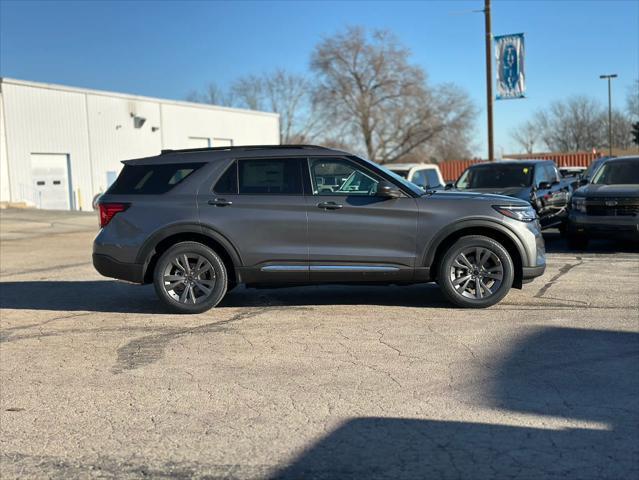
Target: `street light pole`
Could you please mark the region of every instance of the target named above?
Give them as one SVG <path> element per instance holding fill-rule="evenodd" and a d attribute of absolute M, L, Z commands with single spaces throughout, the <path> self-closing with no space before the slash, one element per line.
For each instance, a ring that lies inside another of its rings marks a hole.
<path fill-rule="evenodd" d="M 487 114 L 488 151 L 488 161 L 494 161 L 493 125 L 493 104 L 492 81 L 492 42 L 491 19 L 490 0 L 485 0 L 484 15 L 485 13 L 485 38 L 486 60 Z"/>
<path fill-rule="evenodd" d="M 609 156 L 612 156 L 612 121 L 611 98 L 611 79 L 617 78 L 617 74 L 610 74 L 606 75 L 600 75 L 600 79 L 607 79 L 608 83 L 608 130 L 609 152 Z"/>

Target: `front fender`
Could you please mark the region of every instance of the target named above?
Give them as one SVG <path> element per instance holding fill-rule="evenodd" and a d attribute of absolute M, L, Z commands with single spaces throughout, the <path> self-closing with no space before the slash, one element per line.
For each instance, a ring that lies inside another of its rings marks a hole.
<path fill-rule="evenodd" d="M 421 260 L 423 266 L 431 267 L 437 250 L 448 237 L 457 232 L 467 229 L 485 228 L 493 230 L 505 235 L 511 240 L 516 247 L 518 251 L 523 265 L 528 264 L 530 256 L 526 250 L 522 242 L 514 231 L 505 224 L 491 219 L 481 217 L 475 218 L 464 219 L 448 225 L 439 230 L 425 247 L 422 253 Z"/>

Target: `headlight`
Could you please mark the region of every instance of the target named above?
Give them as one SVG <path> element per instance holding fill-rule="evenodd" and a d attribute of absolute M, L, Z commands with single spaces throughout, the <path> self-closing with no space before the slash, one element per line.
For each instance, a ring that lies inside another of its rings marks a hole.
<path fill-rule="evenodd" d="M 519 221 L 526 222 L 530 222 L 534 221 L 537 217 L 535 210 L 530 206 L 493 206 L 494 209 L 500 213 L 508 217 Z"/>
<path fill-rule="evenodd" d="M 572 200 L 572 209 L 577 211 L 579 212 L 586 213 L 585 197 L 573 197 Z"/>

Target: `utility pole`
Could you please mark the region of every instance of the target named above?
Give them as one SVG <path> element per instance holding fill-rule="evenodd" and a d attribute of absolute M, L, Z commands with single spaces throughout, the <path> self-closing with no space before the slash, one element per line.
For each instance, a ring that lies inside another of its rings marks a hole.
<path fill-rule="evenodd" d="M 486 71 L 487 115 L 488 150 L 488 161 L 494 161 L 493 125 L 493 101 L 492 82 L 493 78 L 492 71 L 492 42 L 491 19 L 490 0 L 485 0 L 484 15 L 485 13 L 485 38 L 486 60 Z"/>
<path fill-rule="evenodd" d="M 608 83 L 608 132 L 609 152 L 609 156 L 612 156 L 612 121 L 611 98 L 611 79 L 617 78 L 617 74 L 610 74 L 606 75 L 600 75 L 600 79 L 607 79 Z"/>

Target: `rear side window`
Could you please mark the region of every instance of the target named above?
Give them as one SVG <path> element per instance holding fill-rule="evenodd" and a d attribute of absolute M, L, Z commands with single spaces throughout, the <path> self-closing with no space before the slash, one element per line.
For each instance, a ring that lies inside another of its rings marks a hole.
<path fill-rule="evenodd" d="M 289 194 L 302 194 L 302 189 L 301 168 L 299 159 L 258 159 L 242 160 L 238 161 L 239 194 Z"/>
<path fill-rule="evenodd" d="M 108 189 L 107 193 L 112 194 L 160 194 L 165 193 L 181 182 L 203 165 L 202 163 L 188 164 L 179 164 L 147 165 L 126 165 L 113 185 Z"/>

